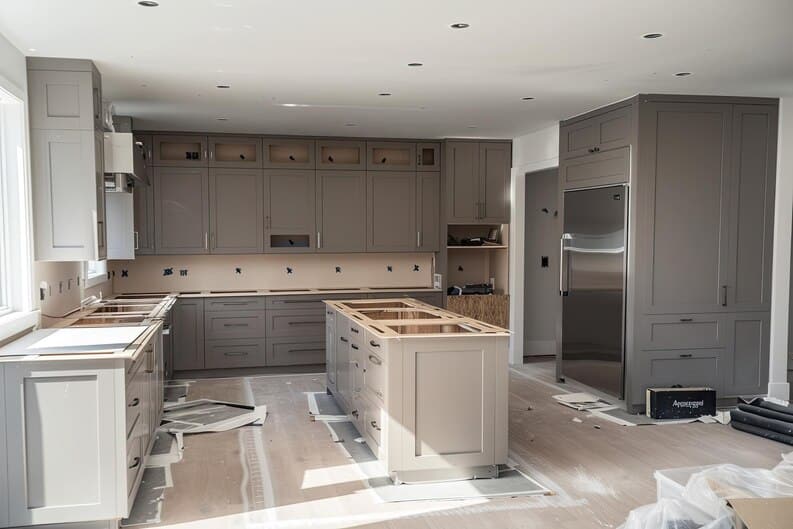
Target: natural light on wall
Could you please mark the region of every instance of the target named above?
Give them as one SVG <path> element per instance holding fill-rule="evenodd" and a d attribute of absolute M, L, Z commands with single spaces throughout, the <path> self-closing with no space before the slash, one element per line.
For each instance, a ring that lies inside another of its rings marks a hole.
<path fill-rule="evenodd" d="M 24 102 L 7 89 L 4 80 L 0 77 L 0 341 L 38 324 L 38 313 L 34 311 L 32 277 L 30 182 L 28 174 L 28 161 L 26 143 L 26 110 Z"/>

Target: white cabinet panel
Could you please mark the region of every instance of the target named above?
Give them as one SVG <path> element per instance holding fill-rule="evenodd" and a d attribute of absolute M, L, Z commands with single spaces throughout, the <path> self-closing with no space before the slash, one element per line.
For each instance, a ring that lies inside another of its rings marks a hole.
<path fill-rule="evenodd" d="M 9 485 L 7 467 L 7 458 L 4 456 L 7 454 L 6 433 L 6 419 L 5 406 L 0 404 L 0 527 L 5 527 L 8 525 L 9 507 L 9 500 L 8 489 Z M 5 367 L 0 364 L 0 395 L 5 402 Z"/>
<path fill-rule="evenodd" d="M 133 193 L 116 193 L 106 194 L 108 244 L 106 256 L 110 259 L 135 259 L 135 239 Z"/>

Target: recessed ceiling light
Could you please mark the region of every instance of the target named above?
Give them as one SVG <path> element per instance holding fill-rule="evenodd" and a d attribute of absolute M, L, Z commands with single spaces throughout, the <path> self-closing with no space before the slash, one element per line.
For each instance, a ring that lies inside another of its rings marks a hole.
<path fill-rule="evenodd" d="M 230 88 L 230 85 L 226 85 L 220 84 L 221 85 L 216 85 L 216 88 L 221 89 L 226 89 Z"/>
<path fill-rule="evenodd" d="M 159 6 L 159 3 L 155 1 L 151 0 L 142 0 L 138 2 L 138 5 L 145 7 L 155 7 Z"/>
<path fill-rule="evenodd" d="M 465 29 L 470 27 L 471 26 L 467 23 L 455 23 L 450 26 L 453 29 Z"/>
<path fill-rule="evenodd" d="M 38 50 L 35 48 L 29 48 L 28 51 L 31 52 L 35 52 Z"/>
<path fill-rule="evenodd" d="M 678 77 L 683 77 L 692 75 L 691 72 L 680 72 L 673 74 Z"/>
<path fill-rule="evenodd" d="M 528 101 L 533 100 L 536 98 L 532 97 L 522 97 L 521 100 L 524 101 Z"/>
<path fill-rule="evenodd" d="M 664 35 L 661 33 L 649 33 L 642 35 L 642 38 L 647 39 L 655 39 L 660 38 Z"/>
<path fill-rule="evenodd" d="M 384 93 L 379 93 L 378 96 L 385 97 L 393 95 L 391 93 L 383 92 Z"/>
<path fill-rule="evenodd" d="M 409 65 L 407 66 L 412 67 L 419 67 L 423 66 L 423 63 L 417 62 L 412 62 L 407 64 Z"/>

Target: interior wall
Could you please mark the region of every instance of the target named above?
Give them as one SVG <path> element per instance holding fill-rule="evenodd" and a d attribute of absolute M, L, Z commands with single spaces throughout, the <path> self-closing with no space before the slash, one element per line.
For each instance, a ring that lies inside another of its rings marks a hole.
<path fill-rule="evenodd" d="M 525 284 L 524 278 L 525 270 L 525 174 L 558 166 L 559 125 L 557 124 L 513 139 L 513 162 L 511 184 L 511 207 L 509 268 L 510 317 L 512 335 L 510 339 L 510 364 L 522 364 L 525 349 L 524 340 L 525 317 L 524 310 Z"/>
<path fill-rule="evenodd" d="M 558 314 L 559 241 L 560 221 L 557 210 L 558 192 L 558 168 L 553 168 L 526 174 L 525 179 L 525 192 L 524 313 L 524 356 L 556 355 L 556 329 Z"/>
<path fill-rule="evenodd" d="M 433 253 L 361 253 L 357 254 L 298 254 L 143 256 L 131 261 L 111 261 L 109 265 L 115 291 L 119 293 L 158 292 L 244 291 L 257 290 L 329 289 L 380 287 L 428 288 L 432 286 L 434 258 Z"/>

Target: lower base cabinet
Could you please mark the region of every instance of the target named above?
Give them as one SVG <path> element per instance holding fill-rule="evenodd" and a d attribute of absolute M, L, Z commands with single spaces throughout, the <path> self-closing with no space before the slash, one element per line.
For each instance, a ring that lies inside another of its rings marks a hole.
<path fill-rule="evenodd" d="M 211 369 L 261 367 L 266 365 L 265 340 L 256 338 L 248 339 L 207 340 L 205 348 L 205 369 Z"/>
<path fill-rule="evenodd" d="M 0 415 L 0 432 L 16 432 L 1 441 L 0 468 L 0 491 L 5 502 L 0 508 L 0 527 L 10 527 L 119 519 L 128 516 L 137 492 L 162 411 L 164 377 L 161 326 L 156 324 L 144 334 L 131 359 L 109 357 L 102 359 L 11 361 L 0 366 L 0 387 L 5 405 Z"/>

